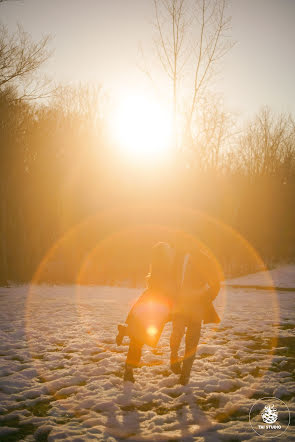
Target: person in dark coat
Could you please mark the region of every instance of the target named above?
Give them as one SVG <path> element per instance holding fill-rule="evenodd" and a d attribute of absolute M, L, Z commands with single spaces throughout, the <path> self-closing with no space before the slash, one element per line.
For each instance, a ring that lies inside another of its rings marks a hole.
<path fill-rule="evenodd" d="M 219 323 L 220 319 L 213 305 L 213 301 L 216 297 L 220 289 L 220 274 L 217 270 L 216 264 L 210 256 L 200 249 L 197 253 L 185 253 L 178 257 L 176 268 L 178 285 L 177 297 L 175 302 L 172 320 L 172 331 L 170 340 L 171 358 L 171 370 L 175 373 L 180 375 L 179 381 L 183 386 L 188 383 L 200 336 L 202 320 L 204 324 L 209 323 Z M 185 349 L 183 361 L 180 359 L 178 354 L 181 341 L 185 335 Z"/>
<path fill-rule="evenodd" d="M 126 320 L 126 325 L 118 325 L 118 334 L 116 338 L 117 345 L 121 345 L 124 336 L 130 336 L 130 342 L 125 365 L 124 380 L 134 382 L 133 369 L 139 367 L 142 352 L 142 348 L 144 344 L 154 347 L 156 346 L 160 337 L 165 324 L 171 319 L 172 308 L 176 294 L 175 276 L 173 273 L 175 252 L 168 243 L 160 242 L 153 247 L 150 271 L 147 277 L 147 288 L 141 295 L 131 309 Z"/>

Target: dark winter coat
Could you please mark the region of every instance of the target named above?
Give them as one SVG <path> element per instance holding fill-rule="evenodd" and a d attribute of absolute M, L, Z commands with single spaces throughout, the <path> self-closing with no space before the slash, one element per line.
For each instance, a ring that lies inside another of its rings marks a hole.
<path fill-rule="evenodd" d="M 216 297 L 220 289 L 220 282 L 221 276 L 214 261 L 205 253 L 200 251 L 196 254 L 190 254 L 188 260 L 184 277 L 181 287 L 179 290 L 174 309 L 174 314 L 183 315 L 189 320 L 193 320 L 199 322 L 203 321 L 205 323 L 219 323 L 220 319 L 213 305 L 213 301 Z M 180 265 L 182 266 L 183 259 Z"/>
<path fill-rule="evenodd" d="M 128 335 L 139 343 L 142 344 L 146 344 L 155 347 L 157 344 L 166 323 L 171 319 L 171 315 L 173 304 L 173 302 L 168 292 L 163 290 L 160 291 L 154 288 L 147 288 L 136 301 L 129 313 L 126 322 L 128 326 L 127 331 Z"/>

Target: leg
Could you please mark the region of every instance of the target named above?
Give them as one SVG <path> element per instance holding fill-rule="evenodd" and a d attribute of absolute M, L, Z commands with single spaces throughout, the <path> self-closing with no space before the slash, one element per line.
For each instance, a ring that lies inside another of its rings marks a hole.
<path fill-rule="evenodd" d="M 131 338 L 127 355 L 126 363 L 134 368 L 138 368 L 141 356 L 142 350 L 143 345 L 135 340 L 134 338 Z"/>
<path fill-rule="evenodd" d="M 118 328 L 118 333 L 116 337 L 116 342 L 119 347 L 122 343 L 124 336 L 126 336 L 128 334 L 127 330 L 127 326 L 120 324 L 116 327 Z"/>
<path fill-rule="evenodd" d="M 142 351 L 142 345 L 132 338 L 131 337 L 125 365 L 125 367 L 124 380 L 134 382 L 133 372 L 133 368 L 137 368 L 139 365 L 140 360 Z"/>
<path fill-rule="evenodd" d="M 173 319 L 172 324 L 172 331 L 170 339 L 171 358 L 170 356 L 171 364 L 171 368 L 173 372 L 177 374 L 180 373 L 181 369 L 178 353 L 181 341 L 184 335 L 185 329 L 185 322 L 183 318 L 179 315 Z"/>
<path fill-rule="evenodd" d="M 120 324 L 117 326 L 118 330 L 118 333 L 116 337 L 116 342 L 118 346 L 121 345 L 124 337 L 129 335 L 128 331 L 129 333 L 128 325 L 129 327 L 129 322 L 132 322 L 133 316 L 132 309 L 131 309 L 127 316 L 126 320 L 124 325 Z"/>
<path fill-rule="evenodd" d="M 201 322 L 194 322 L 190 321 L 188 324 L 185 340 L 185 353 L 183 365 L 181 375 L 180 382 L 184 385 L 188 383 L 192 366 L 194 361 L 198 343 L 199 342 L 201 327 Z"/>

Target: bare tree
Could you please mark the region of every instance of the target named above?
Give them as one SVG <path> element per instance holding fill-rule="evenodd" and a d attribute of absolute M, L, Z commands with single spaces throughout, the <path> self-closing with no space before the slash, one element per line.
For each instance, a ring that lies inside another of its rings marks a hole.
<path fill-rule="evenodd" d="M 76 85 L 59 85 L 52 96 L 52 105 L 56 108 L 62 109 L 64 114 L 71 115 L 77 115 L 86 122 L 90 122 L 94 124 L 102 119 L 105 113 L 108 99 L 107 95 L 101 85 L 94 85 L 80 83 Z"/>
<path fill-rule="evenodd" d="M 11 86 L 15 87 L 18 91 L 18 99 L 33 99 L 46 96 L 50 93 L 49 86 L 50 82 L 45 78 L 41 79 L 35 77 L 35 73 L 44 63 L 52 53 L 48 49 L 48 44 L 50 40 L 50 36 L 44 36 L 39 42 L 35 43 L 27 32 L 19 25 L 14 33 L 10 34 L 6 26 L 2 24 L 0 26 L 0 90 L 3 91 L 6 87 Z"/>
<path fill-rule="evenodd" d="M 178 90 L 178 82 L 186 60 L 183 56 L 184 41 L 188 24 L 185 11 L 185 0 L 173 0 L 169 1 L 163 0 L 154 0 L 155 16 L 156 22 L 155 24 L 158 35 L 158 41 L 156 41 L 156 49 L 161 63 L 165 71 L 172 82 L 173 86 L 173 112 L 174 126 L 176 121 Z M 167 22 L 169 27 L 167 30 Z"/>
<path fill-rule="evenodd" d="M 191 166 L 194 165 L 198 168 L 204 170 L 213 170 L 216 172 L 221 171 L 223 167 L 227 167 L 227 161 L 235 143 L 238 132 L 237 123 L 233 115 L 225 110 L 221 98 L 217 95 L 213 95 L 208 93 L 199 103 L 198 111 L 194 115 L 193 124 L 194 128 L 193 137 L 193 141 L 191 145 L 191 149 L 193 158 L 190 162 Z"/>
<path fill-rule="evenodd" d="M 162 66 L 172 83 L 173 97 L 173 114 L 174 124 L 176 123 L 180 97 L 181 83 L 189 83 L 189 90 L 191 95 L 186 111 L 186 127 L 191 136 L 191 128 L 198 101 L 206 88 L 215 71 L 217 62 L 232 48 L 233 44 L 228 35 L 232 19 L 226 15 L 227 0 L 154 0 L 156 38 L 155 39 L 155 47 Z M 185 68 L 189 63 L 189 68 L 185 73 Z"/>
<path fill-rule="evenodd" d="M 275 115 L 268 107 L 264 107 L 247 126 L 239 141 L 238 156 L 240 164 L 240 169 L 244 171 L 249 177 L 270 176 L 275 176 L 280 177 L 284 181 L 292 174 L 294 174 L 295 144 L 295 140 L 294 121 L 290 115 L 283 114 Z"/>

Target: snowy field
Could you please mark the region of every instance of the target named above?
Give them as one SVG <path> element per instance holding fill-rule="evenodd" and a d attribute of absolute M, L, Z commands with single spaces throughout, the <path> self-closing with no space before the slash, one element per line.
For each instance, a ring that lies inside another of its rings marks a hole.
<path fill-rule="evenodd" d="M 249 411 L 255 400 L 268 396 L 276 396 L 288 404 L 293 420 L 295 409 L 294 355 L 295 325 L 295 293 L 289 292 L 274 293 L 262 290 L 223 288 L 215 302 L 216 307 L 222 316 L 222 323 L 215 329 L 211 326 L 204 326 L 189 385 L 184 387 L 177 384 L 178 377 L 169 371 L 169 342 L 170 324 L 166 326 L 157 350 L 145 349 L 142 368 L 135 372 L 136 384 L 123 383 L 122 376 L 128 341 L 118 348 L 114 342 L 117 323 L 123 321 L 133 299 L 141 292 L 137 289 L 99 287 L 23 286 L 0 289 L 1 346 L 0 387 L 0 441 L 52 441 L 59 440 L 82 441 L 95 440 L 110 441 L 127 439 L 136 441 L 143 440 L 225 441 L 264 440 L 251 429 L 249 422 Z M 287 441 L 295 440 L 294 428 L 291 424 L 280 440 Z"/>
<path fill-rule="evenodd" d="M 249 275 L 244 276 L 237 278 L 231 279 L 228 283 L 235 284 L 244 285 L 269 286 L 273 286 L 279 288 L 293 288 L 295 292 L 295 266 L 291 264 L 287 265 L 281 266 L 275 269 L 270 272 L 259 272 Z"/>

